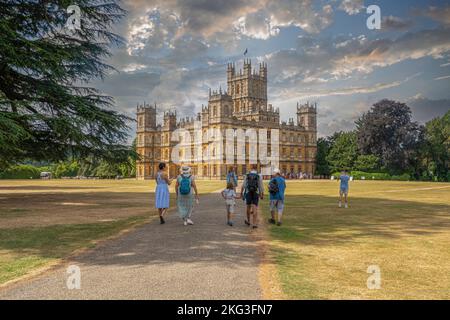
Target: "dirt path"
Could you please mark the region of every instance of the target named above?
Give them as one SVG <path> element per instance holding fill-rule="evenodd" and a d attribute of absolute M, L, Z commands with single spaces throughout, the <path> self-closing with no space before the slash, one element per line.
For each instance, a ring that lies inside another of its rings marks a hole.
<path fill-rule="evenodd" d="M 243 224 L 244 206 L 242 201 L 238 200 L 236 224 L 233 228 L 225 225 L 225 212 L 223 201 L 217 193 L 202 196 L 200 205 L 196 208 L 193 217 L 195 226 L 184 226 L 176 214 L 172 213 L 167 217 L 165 225 L 159 225 L 159 220 L 145 225 L 119 239 L 113 240 L 93 250 L 74 259 L 67 264 L 33 279 L 17 284 L 12 287 L 0 290 L 0 299 L 260 299 L 262 294 L 258 278 L 258 266 L 261 260 L 255 235 L 258 231 L 251 230 Z M 68 265 L 78 265 L 81 271 L 81 289 L 68 289 L 65 282 L 69 276 L 66 272 Z"/>

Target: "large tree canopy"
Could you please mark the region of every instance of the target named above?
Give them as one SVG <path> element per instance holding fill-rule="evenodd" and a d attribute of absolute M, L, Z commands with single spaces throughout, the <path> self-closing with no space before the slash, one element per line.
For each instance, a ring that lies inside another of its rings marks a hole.
<path fill-rule="evenodd" d="M 128 118 L 112 110 L 113 99 L 102 94 L 88 85 L 93 78 L 101 78 L 112 68 L 104 63 L 104 59 L 110 55 L 110 46 L 122 43 L 121 38 L 110 31 L 113 23 L 119 20 L 125 13 L 115 1 L 107 0 L 79 0 L 75 2 L 81 9 L 81 29 L 70 31 L 65 26 L 69 16 L 65 9 L 74 3 L 68 0 L 39 1 L 19 0 L 0 1 L 0 166 L 26 159 L 33 159 L 54 161 L 64 159 L 69 155 L 80 157 L 92 156 L 106 159 L 119 160 L 128 156 L 128 149 L 121 146 L 125 142 Z"/>
<path fill-rule="evenodd" d="M 414 154 L 417 153 L 423 141 L 423 135 L 424 131 L 423 126 L 411 121 L 411 110 L 406 104 L 390 100 L 385 99 L 374 104 L 372 108 L 368 112 L 363 114 L 356 122 L 357 130 L 357 141 L 359 150 L 361 154 L 370 154 L 379 158 L 383 167 L 393 172 L 403 172 L 413 165 L 410 161 L 414 161 Z"/>
<path fill-rule="evenodd" d="M 331 146 L 329 153 L 326 158 L 329 163 L 332 170 L 335 171 L 339 171 L 343 169 L 350 170 L 353 168 L 358 155 L 357 145 L 356 144 L 356 135 L 354 131 L 348 132 L 338 132 L 329 138 Z"/>

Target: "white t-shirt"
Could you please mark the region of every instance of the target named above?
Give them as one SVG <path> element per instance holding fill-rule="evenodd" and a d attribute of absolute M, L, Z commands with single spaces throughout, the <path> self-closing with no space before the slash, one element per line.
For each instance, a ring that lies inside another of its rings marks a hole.
<path fill-rule="evenodd" d="M 223 192 L 225 199 L 227 205 L 233 205 L 235 204 L 236 192 L 232 189 L 225 189 Z"/>

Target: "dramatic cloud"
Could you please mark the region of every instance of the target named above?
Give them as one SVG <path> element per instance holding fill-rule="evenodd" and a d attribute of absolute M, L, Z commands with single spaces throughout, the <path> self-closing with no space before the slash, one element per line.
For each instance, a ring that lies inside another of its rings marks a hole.
<path fill-rule="evenodd" d="M 159 111 L 176 108 L 180 116 L 193 116 L 207 100 L 209 88 L 226 87 L 226 63 L 233 61 L 241 65 L 245 48 L 249 49 L 246 58 L 252 58 L 254 65 L 261 61 L 267 62 L 269 69 L 269 102 L 280 107 L 283 119 L 294 116 L 296 101 L 307 100 L 319 101 L 319 130 L 324 134 L 331 134 L 333 130 L 350 129 L 358 115 L 382 98 L 405 100 L 419 92 L 431 97 L 440 92 L 439 97 L 450 97 L 447 88 L 450 51 L 449 5 L 428 6 L 404 4 L 385 4 L 382 9 L 382 30 L 368 30 L 365 21 L 364 0 L 313 1 L 309 0 L 123 0 L 129 15 L 115 29 L 127 40 L 125 48 L 116 48 L 110 62 L 121 72 L 109 75 L 104 82 L 97 81 L 94 85 L 115 98 L 117 107 L 132 117 L 137 102 L 157 103 Z M 427 17 L 439 23 L 430 23 L 430 19 L 412 19 L 411 15 Z M 435 104 L 431 98 L 422 103 Z M 399 6 L 403 8 L 404 15 L 400 14 Z M 346 13 L 334 14 L 337 9 Z"/>
<path fill-rule="evenodd" d="M 395 40 L 383 39 L 367 42 L 360 46 L 355 48 L 353 52 L 335 61 L 336 69 L 334 72 L 335 75 L 343 76 L 351 74 L 356 71 L 366 73 L 370 73 L 377 67 L 384 67 L 392 65 L 408 59 L 415 60 L 425 57 L 441 58 L 446 53 L 450 52 L 450 29 L 442 28 L 443 29 L 425 30 L 414 33 L 409 33 Z"/>
<path fill-rule="evenodd" d="M 362 0 L 342 0 L 341 5 L 340 3 L 339 9 L 340 9 L 346 12 L 347 14 L 352 15 L 358 14 L 364 7 L 364 1 Z"/>

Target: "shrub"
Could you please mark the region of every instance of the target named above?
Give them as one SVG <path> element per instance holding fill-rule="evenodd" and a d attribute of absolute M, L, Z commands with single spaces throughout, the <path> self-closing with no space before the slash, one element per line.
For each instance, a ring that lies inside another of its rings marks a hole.
<path fill-rule="evenodd" d="M 16 165 L 10 167 L 4 171 L 0 173 L 0 178 L 3 179 L 36 179 L 40 178 L 40 174 L 41 170 L 38 168 L 31 165 Z"/>
<path fill-rule="evenodd" d="M 393 180 L 403 181 L 407 181 L 411 180 L 411 178 L 409 174 L 405 173 L 401 175 L 394 175 L 390 178 Z"/>

